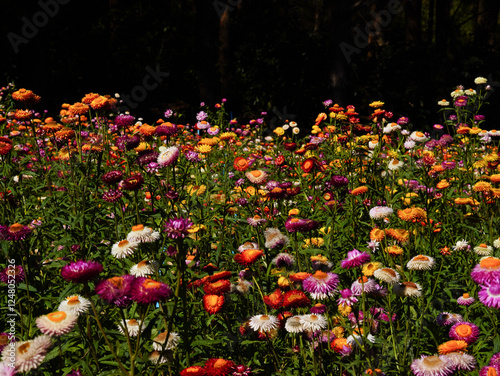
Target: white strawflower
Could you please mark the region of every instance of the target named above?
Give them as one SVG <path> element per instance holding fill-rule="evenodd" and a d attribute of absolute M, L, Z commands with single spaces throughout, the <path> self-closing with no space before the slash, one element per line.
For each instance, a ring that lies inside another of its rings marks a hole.
<path fill-rule="evenodd" d="M 481 84 L 485 84 L 489 81 L 485 78 L 480 76 L 475 78 L 474 83 L 478 85 Z"/>

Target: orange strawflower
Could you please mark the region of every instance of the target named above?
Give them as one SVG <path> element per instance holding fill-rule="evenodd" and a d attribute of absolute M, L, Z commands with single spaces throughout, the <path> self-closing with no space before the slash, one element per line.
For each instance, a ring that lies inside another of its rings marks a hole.
<path fill-rule="evenodd" d="M 203 304 L 204 308 L 208 313 L 213 314 L 219 313 L 224 304 L 224 295 L 205 295 L 203 298 Z"/>
<path fill-rule="evenodd" d="M 258 258 L 264 255 L 264 253 L 262 250 L 252 249 L 246 249 L 241 253 L 237 254 L 234 256 L 234 260 L 239 264 L 244 266 L 248 266 L 253 264 L 253 263 L 257 261 Z"/>
<path fill-rule="evenodd" d="M 359 186 L 361 187 L 354 188 L 351 192 L 352 195 L 357 196 L 365 193 L 368 192 L 368 187 L 364 186 Z"/>
<path fill-rule="evenodd" d="M 467 346 L 468 346 L 467 342 L 466 342 L 462 340 L 450 340 L 438 346 L 438 350 L 439 354 L 444 355 L 454 352 L 463 352 L 467 351 Z"/>

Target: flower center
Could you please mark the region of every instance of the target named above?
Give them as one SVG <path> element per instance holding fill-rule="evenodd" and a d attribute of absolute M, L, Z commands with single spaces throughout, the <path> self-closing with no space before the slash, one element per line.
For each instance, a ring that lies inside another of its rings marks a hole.
<path fill-rule="evenodd" d="M 137 225 L 132 227 L 132 231 L 140 231 L 144 229 L 144 225 L 140 224 Z"/>
<path fill-rule="evenodd" d="M 218 359 L 213 365 L 213 366 L 215 369 L 219 369 L 225 366 L 227 362 L 226 360 L 222 359 Z"/>
<path fill-rule="evenodd" d="M 487 371 L 486 376 L 498 376 L 498 373 L 494 367 L 490 366 L 489 367 Z"/>
<path fill-rule="evenodd" d="M 117 288 L 121 288 L 123 285 L 124 280 L 123 279 L 122 277 L 111 277 L 113 278 L 109 278 L 108 280 L 111 284 Z"/>
<path fill-rule="evenodd" d="M 443 362 L 438 356 L 430 356 L 423 359 L 423 363 L 430 369 L 438 369 L 439 367 Z"/>
<path fill-rule="evenodd" d="M 255 170 L 250 172 L 251 174 L 252 175 L 257 178 L 261 176 L 262 174 L 263 173 L 259 170 Z"/>
<path fill-rule="evenodd" d="M 429 261 L 429 258 L 427 256 L 421 255 L 419 255 L 415 257 L 414 260 L 415 261 Z"/>
<path fill-rule="evenodd" d="M 137 266 L 139 267 L 137 268 L 142 268 L 148 265 L 148 260 L 144 260 L 140 262 L 139 262 Z"/>
<path fill-rule="evenodd" d="M 72 297 L 67 297 L 67 304 L 70 305 L 74 305 L 80 303 L 78 296 L 70 296 Z"/>
<path fill-rule="evenodd" d="M 31 343 L 29 342 L 23 344 L 18 347 L 18 351 L 20 354 L 24 354 L 29 350 Z"/>
<path fill-rule="evenodd" d="M 496 296 L 500 296 L 500 284 L 495 284 L 491 286 L 490 286 L 488 290 L 489 290 L 490 295 Z"/>
<path fill-rule="evenodd" d="M 262 315 L 261 317 L 261 321 L 266 321 L 270 320 L 269 316 L 265 315 Z"/>
<path fill-rule="evenodd" d="M 5 346 L 9 342 L 8 340 L 8 336 L 6 335 L 0 335 L 0 346 Z"/>
<path fill-rule="evenodd" d="M 383 271 L 383 272 L 390 275 L 392 277 L 396 277 L 396 273 L 393 269 L 387 268 L 385 268 L 381 270 Z"/>
<path fill-rule="evenodd" d="M 129 241 L 125 239 L 126 240 L 123 240 L 118 243 L 118 247 L 126 247 L 129 243 Z"/>
<path fill-rule="evenodd" d="M 460 325 L 455 328 L 456 333 L 461 337 L 468 337 L 472 335 L 472 329 L 469 325 L 463 324 L 464 325 Z"/>
<path fill-rule="evenodd" d="M 9 227 L 9 231 L 12 233 L 16 233 L 21 231 L 24 227 L 22 224 L 16 223 Z"/>
<path fill-rule="evenodd" d="M 317 270 L 314 275 L 314 278 L 321 280 L 326 279 L 328 275 L 328 274 L 320 270 Z"/>
<path fill-rule="evenodd" d="M 418 289 L 417 285 L 415 283 L 411 282 L 403 282 L 404 286 L 411 289 Z"/>
<path fill-rule="evenodd" d="M 153 280 L 152 279 L 148 279 L 143 283 L 143 287 L 147 289 L 158 289 L 161 287 L 161 283 Z"/>
<path fill-rule="evenodd" d="M 128 319 L 127 325 L 138 325 L 138 323 L 136 319 L 130 319 L 129 321 Z"/>
<path fill-rule="evenodd" d="M 310 315 L 310 320 L 313 321 L 317 321 L 318 319 L 319 318 L 315 315 L 314 314 Z"/>
<path fill-rule="evenodd" d="M 482 248 L 487 248 L 488 247 L 487 244 L 483 243 L 479 244 L 479 247 Z"/>
<path fill-rule="evenodd" d="M 358 281 L 360 283 L 364 284 L 368 282 L 368 278 L 365 276 L 363 276 L 359 278 Z"/>
<path fill-rule="evenodd" d="M 67 316 L 66 312 L 62 311 L 58 311 L 50 313 L 47 316 L 48 319 L 53 322 L 60 322 L 64 320 Z"/>
<path fill-rule="evenodd" d="M 464 299 L 466 299 L 470 298 L 470 294 L 466 293 L 464 293 L 463 296 Z"/>
<path fill-rule="evenodd" d="M 417 132 L 415 133 L 417 137 L 422 137 L 425 135 L 421 132 Z"/>
<path fill-rule="evenodd" d="M 488 257 L 480 261 L 480 266 L 484 268 L 492 268 L 496 269 L 500 268 L 500 259 L 493 257 Z"/>

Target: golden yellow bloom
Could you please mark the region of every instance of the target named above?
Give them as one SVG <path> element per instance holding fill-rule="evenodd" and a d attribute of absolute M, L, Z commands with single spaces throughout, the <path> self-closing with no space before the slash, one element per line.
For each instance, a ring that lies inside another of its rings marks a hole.
<path fill-rule="evenodd" d="M 362 267 L 362 273 L 367 277 L 373 276 L 374 271 L 381 268 L 382 267 L 382 263 L 378 262 L 367 262 L 369 263 L 365 263 Z"/>
<path fill-rule="evenodd" d="M 473 186 L 473 190 L 476 192 L 488 192 L 492 187 L 490 183 L 488 182 L 483 181 L 479 181 Z"/>
<path fill-rule="evenodd" d="M 385 252 L 386 252 L 392 255 L 400 255 L 403 253 L 403 249 L 400 247 L 396 245 L 393 245 L 385 248 Z"/>
<path fill-rule="evenodd" d="M 330 232 L 331 228 L 332 227 L 324 228 L 326 227 L 322 227 L 319 229 L 319 233 L 324 234 L 322 235 L 326 235 Z"/>
<path fill-rule="evenodd" d="M 480 128 L 476 127 L 472 127 L 469 131 L 469 134 L 476 135 L 474 134 L 479 134 L 482 130 Z"/>
<path fill-rule="evenodd" d="M 485 160 L 480 160 L 473 163 L 473 167 L 477 169 L 482 168 L 486 168 L 488 166 L 488 162 Z"/>
<path fill-rule="evenodd" d="M 299 214 L 300 213 L 299 209 L 293 208 L 295 209 L 290 209 L 288 215 L 290 216 L 294 216 Z"/>
<path fill-rule="evenodd" d="M 369 106 L 373 108 L 379 108 L 383 106 L 384 106 L 385 103 L 381 101 L 375 101 L 369 104 Z"/>
<path fill-rule="evenodd" d="M 323 256 L 320 254 L 317 255 L 314 255 L 310 257 L 310 260 L 313 261 L 325 262 L 329 260 L 324 256 Z"/>
<path fill-rule="evenodd" d="M 494 162 L 498 160 L 499 158 L 497 154 L 496 153 L 492 153 L 483 156 L 483 160 L 487 161 L 488 162 Z"/>
<path fill-rule="evenodd" d="M 339 305 L 338 306 L 338 312 L 343 316 L 348 316 L 352 311 L 352 307 L 346 304 L 341 304 Z"/>
<path fill-rule="evenodd" d="M 212 148 L 210 145 L 204 144 L 199 144 L 196 148 L 196 150 L 200 153 L 207 153 L 211 152 Z"/>
<path fill-rule="evenodd" d="M 218 142 L 219 141 L 217 137 L 212 137 L 214 138 L 204 138 L 199 141 L 198 144 L 199 145 L 203 144 L 204 145 L 215 146 Z"/>
<path fill-rule="evenodd" d="M 337 338 L 343 338 L 344 336 L 345 329 L 343 327 L 339 326 L 335 327 L 332 330 L 334 334 Z"/>
<path fill-rule="evenodd" d="M 320 247 L 324 245 L 324 241 L 323 238 L 312 238 L 310 239 L 304 239 L 305 245 L 304 243 L 303 248 L 308 248 L 312 246 Z M 311 260 L 313 256 L 314 257 L 313 255 L 311 258 Z M 317 255 L 320 256 L 322 255 Z M 326 262 L 326 257 L 325 260 Z"/>
<path fill-rule="evenodd" d="M 285 130 L 281 127 L 276 127 L 278 128 L 274 129 L 274 131 L 273 131 L 276 135 L 281 136 L 285 133 Z"/>
<path fill-rule="evenodd" d="M 290 280 L 287 278 L 283 276 L 280 276 L 278 280 L 278 285 L 283 288 L 289 287 L 290 285 Z"/>
<path fill-rule="evenodd" d="M 449 187 L 450 185 L 450 183 L 449 182 L 445 180 L 441 180 L 436 186 L 436 188 L 440 189 L 444 189 Z"/>
<path fill-rule="evenodd" d="M 220 134 L 220 139 L 222 140 L 226 140 L 233 139 L 237 137 L 236 133 L 232 132 L 222 132 L 224 133 Z"/>

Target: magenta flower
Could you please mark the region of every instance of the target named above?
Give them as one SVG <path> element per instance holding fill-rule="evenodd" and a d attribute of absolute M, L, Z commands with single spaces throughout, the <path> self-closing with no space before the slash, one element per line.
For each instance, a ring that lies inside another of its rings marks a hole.
<path fill-rule="evenodd" d="M 362 265 L 367 262 L 371 260 L 371 255 L 365 252 L 361 252 L 356 249 L 351 250 L 353 251 L 348 252 L 347 258 L 341 261 L 341 267 L 345 269 L 348 269 L 357 267 Z"/>
<path fill-rule="evenodd" d="M 70 264 L 64 266 L 61 270 L 61 275 L 65 280 L 76 283 L 81 283 L 89 281 L 98 277 L 98 275 L 103 271 L 103 267 L 99 262 L 91 261 L 79 260 L 79 261 L 70 263 Z"/>
<path fill-rule="evenodd" d="M 166 232 L 168 237 L 172 239 L 185 238 L 189 234 L 188 230 L 194 224 L 190 220 L 178 217 L 175 217 L 165 222 L 164 228 L 165 226 L 164 232 Z"/>
<path fill-rule="evenodd" d="M 487 282 L 492 282 L 500 279 L 500 259 L 493 257 L 484 257 L 474 268 L 471 273 L 471 277 L 475 282 L 479 284 L 483 284 Z"/>
<path fill-rule="evenodd" d="M 121 181 L 119 185 L 122 189 L 128 190 L 135 191 L 139 190 L 144 182 L 144 178 L 143 177 L 140 173 L 135 173 L 137 174 L 134 174 L 128 178 Z"/>
<path fill-rule="evenodd" d="M 470 344 L 474 343 L 478 340 L 480 333 L 479 328 L 474 324 L 470 322 L 464 321 L 463 322 L 459 322 L 455 324 L 450 328 L 449 335 L 451 339 L 458 340 L 462 340 Z"/>
<path fill-rule="evenodd" d="M 364 292 L 369 293 L 376 290 L 377 286 L 377 284 L 375 280 L 364 276 L 362 277 L 352 283 L 351 288 L 350 288 L 354 295 L 360 295 Z"/>
<path fill-rule="evenodd" d="M 6 225 L 0 225 L 0 239 L 10 241 L 16 241 L 23 240 L 30 234 L 32 230 L 27 226 L 17 223 L 10 226 Z"/>
<path fill-rule="evenodd" d="M 123 195 L 123 193 L 119 190 L 115 190 L 111 189 L 103 193 L 102 199 L 107 202 L 109 203 L 113 203 L 119 200 Z"/>
<path fill-rule="evenodd" d="M 8 267 L 4 269 L 0 272 L 0 281 L 1 281 L 7 284 L 12 282 L 12 277 L 14 277 L 14 283 L 17 284 L 21 282 L 25 279 L 25 275 L 23 267 L 19 265 L 15 265 L 14 267 Z"/>
<path fill-rule="evenodd" d="M 139 277 L 134 284 L 131 291 L 131 296 L 133 300 L 139 303 L 144 304 L 155 303 L 164 300 L 168 298 L 172 295 L 172 290 L 167 284 L 153 280 L 149 278 Z"/>
<path fill-rule="evenodd" d="M 307 219 L 302 219 L 293 217 L 289 217 L 285 223 L 285 227 L 290 233 L 295 232 L 308 232 L 318 228 L 319 226 L 319 222 L 313 220 Z"/>
<path fill-rule="evenodd" d="M 358 301 L 359 300 L 355 297 L 350 289 L 344 289 L 340 291 L 341 296 L 342 297 L 337 300 L 338 305 L 346 305 L 350 306 Z"/>
<path fill-rule="evenodd" d="M 485 282 L 484 284 L 480 285 L 481 289 L 478 293 L 478 296 L 481 303 L 488 307 L 492 307 L 500 310 L 500 280 L 499 279 L 489 282 Z"/>
<path fill-rule="evenodd" d="M 304 290 L 310 293 L 313 299 L 317 299 L 322 300 L 327 298 L 333 296 L 336 290 L 335 290 L 339 282 L 339 278 L 338 275 L 330 272 L 327 273 L 320 270 L 317 270 L 314 274 L 306 278 L 303 282 L 303 286 Z"/>
<path fill-rule="evenodd" d="M 171 136 L 176 134 L 178 129 L 176 124 L 170 124 L 170 126 L 162 125 L 158 126 L 155 130 L 155 134 L 158 136 Z"/>
<path fill-rule="evenodd" d="M 115 118 L 115 125 L 119 128 L 123 128 L 131 126 L 135 124 L 135 119 L 133 116 L 124 114 L 121 114 Z"/>
<path fill-rule="evenodd" d="M 115 170 L 113 170 L 103 175 L 101 178 L 102 181 L 107 184 L 111 184 L 120 182 L 122 180 L 123 174 L 121 171 Z"/>
<path fill-rule="evenodd" d="M 118 277 L 118 276 L 103 280 L 97 284 L 95 290 L 98 295 L 103 299 L 109 303 L 118 306 L 116 307 L 124 308 L 128 306 L 132 303 L 131 292 L 136 280 L 135 276 L 129 274 Z"/>

